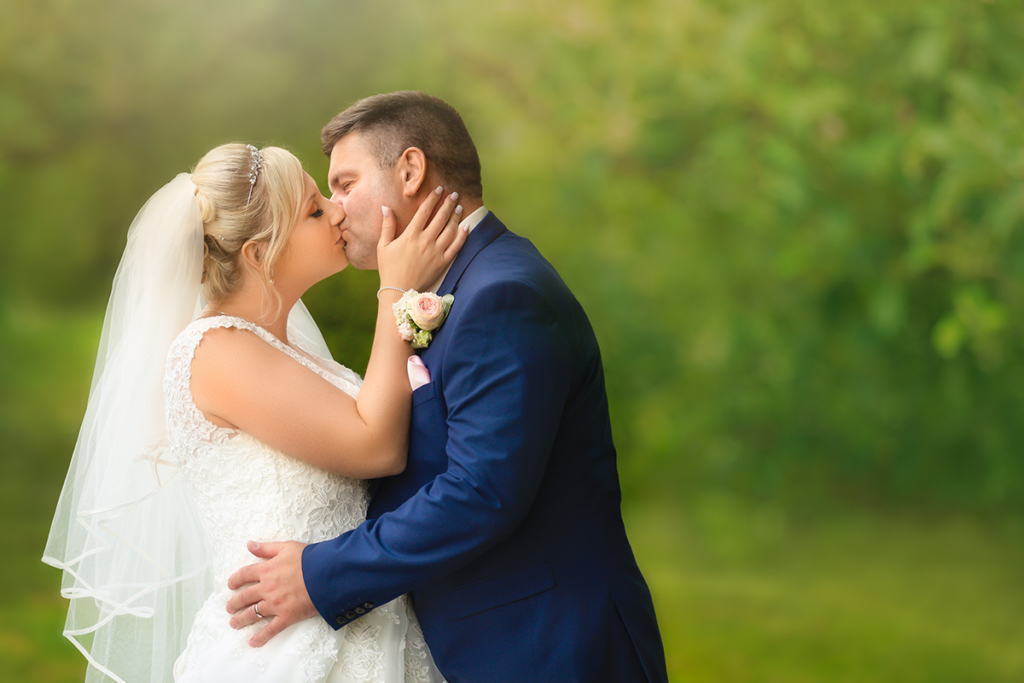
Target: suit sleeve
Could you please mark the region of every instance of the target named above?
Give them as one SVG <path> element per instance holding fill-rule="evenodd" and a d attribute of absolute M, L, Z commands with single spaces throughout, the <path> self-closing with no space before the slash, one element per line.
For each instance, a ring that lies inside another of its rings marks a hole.
<path fill-rule="evenodd" d="M 458 304 L 466 307 L 448 333 L 452 335 L 442 366 L 448 414 L 447 471 L 422 488 L 400 507 L 331 541 L 308 546 L 303 553 L 302 568 L 307 589 L 319 613 L 335 627 L 422 584 L 455 571 L 509 535 L 523 519 L 534 500 L 551 453 L 571 381 L 571 360 L 565 323 L 553 304 L 530 283 L 502 282 L 483 287 Z"/>

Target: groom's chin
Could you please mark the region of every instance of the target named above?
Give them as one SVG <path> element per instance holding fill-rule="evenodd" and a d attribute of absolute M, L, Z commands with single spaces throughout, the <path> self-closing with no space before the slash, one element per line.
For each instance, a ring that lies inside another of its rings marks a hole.
<path fill-rule="evenodd" d="M 377 270 L 378 266 L 375 260 L 362 258 L 354 259 L 350 256 L 349 261 L 350 265 L 356 269 L 361 270 Z"/>
<path fill-rule="evenodd" d="M 357 248 L 353 248 L 353 244 L 346 244 L 345 250 L 348 261 L 351 266 L 359 270 L 377 270 L 376 253 L 367 253 L 363 250 Z"/>

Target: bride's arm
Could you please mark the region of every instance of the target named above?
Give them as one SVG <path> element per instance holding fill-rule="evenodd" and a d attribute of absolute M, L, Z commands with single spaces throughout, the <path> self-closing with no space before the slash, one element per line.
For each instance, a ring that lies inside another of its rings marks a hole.
<path fill-rule="evenodd" d="M 275 448 L 324 469 L 355 478 L 374 478 L 402 472 L 406 463 L 411 390 L 406 367 L 412 347 L 398 335 L 392 307 L 402 293 L 387 288 L 380 293 L 375 336 L 364 381 L 356 400 L 284 353 L 249 332 L 231 327 L 207 331 L 193 359 L 191 389 L 197 406 L 208 418 L 214 417 L 231 424 Z M 437 201 L 426 200 L 400 238 L 392 240 L 395 228 L 393 215 L 385 218 L 378 255 L 382 286 L 416 289 L 437 280 L 465 242 L 466 233 L 457 227 L 461 216 L 455 212 L 455 200 L 449 196 L 428 225 L 426 220 Z"/>

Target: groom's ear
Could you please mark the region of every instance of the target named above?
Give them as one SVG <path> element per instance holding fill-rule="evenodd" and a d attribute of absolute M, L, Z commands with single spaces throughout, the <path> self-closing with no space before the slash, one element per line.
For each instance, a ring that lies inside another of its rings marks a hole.
<path fill-rule="evenodd" d="M 427 168 L 426 158 L 422 150 L 416 147 L 408 147 L 397 160 L 396 166 L 403 195 L 407 197 L 415 197 L 426 180 Z"/>

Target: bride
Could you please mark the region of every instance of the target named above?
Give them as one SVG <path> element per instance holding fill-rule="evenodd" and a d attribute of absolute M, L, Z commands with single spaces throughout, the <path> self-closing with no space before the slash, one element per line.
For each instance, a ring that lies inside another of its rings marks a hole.
<path fill-rule="evenodd" d="M 381 284 L 375 337 L 365 379 L 335 362 L 299 297 L 313 284 L 347 267 L 341 208 L 325 198 L 294 156 L 281 148 L 229 144 L 210 150 L 190 174 L 181 174 L 151 197 L 133 222 L 108 305 L 88 407 L 42 560 L 64 571 L 62 594 L 71 600 L 65 634 L 88 659 L 86 681 L 365 682 L 441 681 L 408 602 L 403 596 L 334 632 L 322 619 L 309 619 L 288 627 L 264 648 L 249 648 L 247 639 L 266 622 L 232 630 L 226 609 L 229 574 L 251 561 L 246 540 L 322 542 L 361 523 L 370 496 L 366 480 L 397 473 L 405 467 L 412 391 L 406 367 L 413 350 L 397 333 L 392 308 L 406 290 L 428 286 L 441 276 L 466 240 L 456 194 L 441 199 L 441 188 L 421 206 L 410 226 L 396 239 L 395 221 L 386 206 L 378 255 Z"/>

